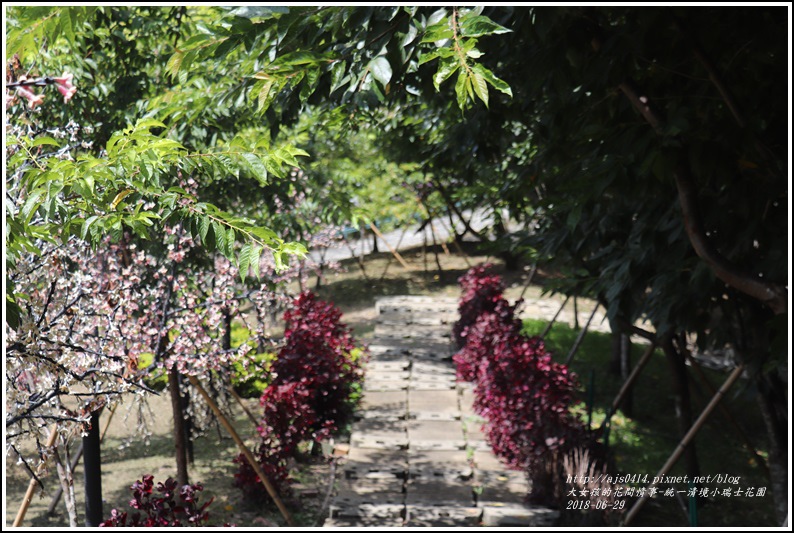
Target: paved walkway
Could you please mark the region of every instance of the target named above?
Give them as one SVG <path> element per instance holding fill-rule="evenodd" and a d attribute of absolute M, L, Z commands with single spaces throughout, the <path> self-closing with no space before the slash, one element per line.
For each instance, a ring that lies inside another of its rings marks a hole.
<path fill-rule="evenodd" d="M 480 430 L 482 420 L 472 410 L 472 389 L 470 384 L 456 383 L 450 336 L 452 325 L 457 318 L 457 299 L 397 296 L 377 300 L 378 323 L 370 347 L 372 356 L 368 366 L 359 418 L 353 425 L 348 455 L 342 461 L 338 471 L 337 490 L 324 527 L 415 527 L 498 526 L 540 526 L 553 524 L 558 512 L 544 508 L 523 505 L 522 500 L 529 490 L 524 473 L 507 470 L 492 453 Z"/>

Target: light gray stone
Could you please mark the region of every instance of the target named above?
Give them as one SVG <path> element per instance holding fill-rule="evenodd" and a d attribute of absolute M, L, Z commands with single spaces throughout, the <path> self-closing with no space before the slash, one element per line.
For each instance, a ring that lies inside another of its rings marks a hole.
<path fill-rule="evenodd" d="M 488 527 L 497 527 L 501 526 L 530 527 L 551 526 L 555 523 L 559 516 L 558 511 L 542 507 L 511 504 L 504 505 L 491 505 L 483 507 L 482 520 L 482 525 Z"/>

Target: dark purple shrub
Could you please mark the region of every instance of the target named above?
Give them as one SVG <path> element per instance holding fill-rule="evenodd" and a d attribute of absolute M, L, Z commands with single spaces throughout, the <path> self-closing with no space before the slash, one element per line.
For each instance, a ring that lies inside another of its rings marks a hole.
<path fill-rule="evenodd" d="M 474 395 L 474 410 L 485 418 L 484 432 L 497 457 L 501 457 L 511 468 L 526 471 L 532 482 L 532 500 L 553 505 L 557 496 L 562 456 L 575 447 L 588 446 L 588 434 L 580 420 L 570 413 L 577 384 L 576 376 L 564 365 L 555 363 L 540 338 L 523 336 L 521 321 L 515 318 L 515 311 L 520 302 L 513 307 L 501 296 L 503 286 L 500 277 L 488 274 L 485 267 L 476 267 L 460 279 L 464 291 L 460 306 L 462 315 L 454 330 L 465 344 L 454 357 L 459 379 L 475 382 Z"/>
<path fill-rule="evenodd" d="M 257 428 L 262 440 L 257 451 L 259 461 L 270 481 L 284 493 L 289 486 L 288 463 L 294 457 L 301 442 L 309 440 L 317 442 L 326 439 L 346 426 L 351 420 L 363 377 L 362 361 L 349 328 L 340 322 L 341 312 L 331 304 L 318 299 L 313 293 L 305 292 L 296 299 L 291 309 L 285 313 L 285 342 L 271 368 L 274 377 L 260 399 L 264 411 L 261 425 Z M 241 466 L 235 477 L 235 485 L 241 488 L 246 496 L 256 499 L 267 496 L 264 489 L 244 456 L 239 456 L 235 461 Z"/>
<path fill-rule="evenodd" d="M 513 306 L 500 296 L 495 301 L 492 309 L 482 312 L 477 320 L 466 328 L 466 344 L 452 357 L 456 365 L 457 380 L 472 382 L 477 379 L 477 370 L 480 365 L 480 360 L 493 350 L 493 345 L 505 341 L 504 334 L 521 332 L 521 322 L 515 318 L 515 310 L 520 305 L 520 301 Z M 495 328 L 496 323 L 502 324 L 504 328 Z M 486 321 L 483 317 L 490 317 Z"/>
<path fill-rule="evenodd" d="M 460 317 L 453 327 L 453 337 L 458 349 L 465 347 L 468 327 L 474 324 L 481 313 L 493 311 L 497 301 L 501 300 L 504 289 L 504 284 L 499 276 L 491 273 L 492 263 L 470 268 L 465 275 L 461 276 L 458 280 L 462 290 L 459 306 L 459 313 Z"/>
<path fill-rule="evenodd" d="M 130 502 L 130 507 L 136 511 L 131 514 L 113 509 L 110 518 L 103 522 L 99 527 L 171 527 L 200 526 L 205 525 L 209 518 L 208 507 L 212 502 L 214 498 L 199 506 L 198 493 L 202 491 L 203 487 L 200 483 L 178 487 L 177 482 L 170 477 L 163 483 L 158 483 L 155 493 L 153 475 L 144 475 L 141 481 L 135 481 L 130 488 L 133 494 L 133 498 Z"/>

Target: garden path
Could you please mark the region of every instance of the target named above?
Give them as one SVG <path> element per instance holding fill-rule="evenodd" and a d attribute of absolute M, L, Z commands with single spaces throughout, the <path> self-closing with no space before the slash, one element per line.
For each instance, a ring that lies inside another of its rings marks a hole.
<path fill-rule="evenodd" d="M 482 419 L 472 411 L 472 384 L 456 382 L 452 357 L 451 328 L 457 317 L 457 300 L 450 298 L 411 296 L 380 297 L 376 302 L 377 324 L 370 346 L 371 358 L 367 366 L 362 403 L 352 430 L 348 453 L 341 461 L 336 492 L 324 527 L 413 527 L 498 526 L 551 526 L 558 512 L 545 508 L 524 505 L 522 501 L 528 490 L 526 478 L 521 472 L 507 470 L 492 453 L 480 430 Z"/>

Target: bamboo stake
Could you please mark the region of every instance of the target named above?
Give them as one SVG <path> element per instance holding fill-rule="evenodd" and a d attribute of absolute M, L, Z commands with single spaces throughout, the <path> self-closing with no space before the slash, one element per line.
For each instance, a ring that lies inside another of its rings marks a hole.
<path fill-rule="evenodd" d="M 11 527 L 19 527 L 23 521 L 28 508 L 32 500 L 34 490 L 38 482 L 35 476 L 33 476 L 30 481 L 23 500 L 13 523 Z M 48 449 L 53 447 L 57 434 L 57 425 L 54 425 L 48 438 L 45 448 Z M 37 470 L 37 473 L 41 471 L 43 465 L 41 464 Z"/>
<path fill-rule="evenodd" d="M 250 410 L 245 405 L 242 398 L 239 395 L 234 389 L 233 387 L 228 387 L 231 394 L 239 404 L 242 408 L 248 417 L 254 424 L 255 426 L 259 426 L 259 422 Z"/>
<path fill-rule="evenodd" d="M 366 281 L 371 281 L 367 274 L 364 264 L 361 258 L 356 254 L 354 249 L 346 238 L 344 238 L 347 247 L 351 254 L 351 255 L 356 261 Z M 363 250 L 363 243 L 362 248 Z"/>
<path fill-rule="evenodd" d="M 393 256 L 389 256 L 387 263 L 382 274 L 379 279 L 379 281 L 383 281 L 393 260 Z M 396 247 L 398 250 L 409 228 L 408 226 L 405 226 L 398 240 Z"/>
<path fill-rule="evenodd" d="M 447 246 L 445 241 L 439 237 L 439 242 L 445 254 L 445 255 L 449 256 L 450 252 Z M 431 218 L 430 225 L 431 231 L 433 234 L 435 240 L 435 234 L 434 225 Z"/>
<path fill-rule="evenodd" d="M 519 300 L 523 299 L 524 295 L 531 283 L 537 271 L 538 265 L 537 263 L 534 263 L 531 269 L 522 291 L 519 296 Z"/>
<path fill-rule="evenodd" d="M 656 480 L 666 475 L 683 453 L 689 443 L 701 428 L 710 414 L 714 410 L 725 393 L 741 375 L 744 369 L 743 364 L 735 368 L 714 396 L 679 444 L 676 449 L 654 478 L 654 482 L 648 487 L 649 489 L 654 487 L 658 484 Z M 636 502 L 627 515 L 623 525 L 628 525 L 636 516 L 649 497 L 649 491 L 641 498 Z"/>
<path fill-rule="evenodd" d="M 433 224 L 432 223 L 432 219 L 430 219 L 430 226 L 431 234 L 433 242 L 433 249 L 435 260 L 437 267 L 439 275 L 439 281 L 443 273 L 443 269 L 440 263 L 439 256 L 437 249 L 437 241 L 435 233 Z"/>
<path fill-rule="evenodd" d="M 578 350 L 588 330 L 590 324 L 593 319 L 596 312 L 599 306 L 598 302 L 594 308 L 584 327 L 580 332 L 566 359 L 565 366 L 569 366 L 575 354 Z"/>
<path fill-rule="evenodd" d="M 408 271 L 412 270 L 411 268 L 398 252 L 391 245 L 373 223 L 368 224 L 372 230 L 386 245 L 394 256 L 401 264 Z"/>
<path fill-rule="evenodd" d="M 540 336 L 541 338 L 545 338 L 547 334 L 551 331 L 552 327 L 570 298 L 570 296 L 566 296 L 566 297 L 562 304 L 554 316 Z"/>
<path fill-rule="evenodd" d="M 617 395 L 613 401 L 609 412 L 599 428 L 596 432 L 601 433 L 609 422 L 613 414 L 615 413 L 623 398 L 649 360 L 656 347 L 655 343 L 651 343 L 633 369 L 631 373 L 625 381 Z"/>
<path fill-rule="evenodd" d="M 767 474 L 769 474 L 768 467 L 764 459 L 758 452 L 749 438 L 724 404 L 720 403 L 719 406 L 721 412 L 731 424 L 744 442 L 745 447 L 753 456 L 753 457 Z M 685 348 L 684 352 L 685 356 L 703 384 L 712 395 L 716 393 L 715 389 L 689 350 Z"/>
<path fill-rule="evenodd" d="M 198 390 L 201 395 L 232 437 L 258 476 L 289 526 L 293 527 L 296 525 L 287 509 L 275 489 L 266 476 L 252 453 L 244 443 L 230 422 L 223 414 L 217 405 L 201 385 L 195 376 L 189 376 L 190 383 Z"/>
<path fill-rule="evenodd" d="M 458 252 L 464 260 L 469 268 L 472 266 L 467 256 L 458 242 L 456 237 L 457 233 L 456 229 L 452 223 L 451 217 L 451 213 L 448 209 L 448 213 L 450 217 L 450 225 L 447 227 L 442 218 L 438 218 L 443 227 L 449 228 L 449 233 L 451 237 L 451 241 L 456 248 Z"/>

